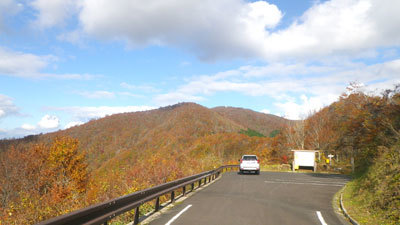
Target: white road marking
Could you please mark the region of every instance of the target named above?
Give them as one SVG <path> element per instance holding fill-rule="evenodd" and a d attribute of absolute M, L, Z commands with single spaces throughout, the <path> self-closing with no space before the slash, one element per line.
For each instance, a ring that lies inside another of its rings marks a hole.
<path fill-rule="evenodd" d="M 345 185 L 343 184 L 325 183 L 313 183 L 309 182 L 311 183 L 297 182 L 292 182 L 276 181 L 264 181 L 267 183 L 273 183 L 290 184 L 296 184 L 311 185 L 328 186 L 338 186 L 340 187 Z"/>
<path fill-rule="evenodd" d="M 189 205 L 187 206 L 176 215 L 168 221 L 165 225 L 169 225 L 174 221 L 182 214 L 193 205 Z"/>
<path fill-rule="evenodd" d="M 320 221 L 322 225 L 327 225 L 327 224 L 322 216 L 321 212 L 320 211 L 316 211 L 318 218 Z"/>

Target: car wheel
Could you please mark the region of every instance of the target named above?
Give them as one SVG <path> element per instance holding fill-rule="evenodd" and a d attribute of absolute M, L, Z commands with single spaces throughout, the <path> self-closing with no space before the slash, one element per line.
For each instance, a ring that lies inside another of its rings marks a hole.
<path fill-rule="evenodd" d="M 260 170 L 257 170 L 256 173 L 258 176 L 260 174 Z"/>

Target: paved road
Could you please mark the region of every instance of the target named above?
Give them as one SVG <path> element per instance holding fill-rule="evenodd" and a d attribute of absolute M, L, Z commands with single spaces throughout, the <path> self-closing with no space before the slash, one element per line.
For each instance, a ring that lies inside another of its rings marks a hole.
<path fill-rule="evenodd" d="M 170 210 L 160 218 L 151 222 L 150 225 L 163 225 L 168 223 L 173 217 L 177 217 L 170 225 L 186 225 L 191 224 L 196 225 L 213 224 L 217 225 L 230 224 L 228 225 L 236 224 L 241 225 L 250 224 L 259 225 L 264 224 L 279 225 L 283 224 L 310 225 L 330 224 L 328 225 L 347 224 L 334 211 L 332 205 L 332 199 L 334 195 L 348 180 L 347 176 L 337 175 L 329 175 L 309 173 L 291 173 L 263 172 L 259 175 L 240 175 L 235 172 L 224 173 L 222 178 L 189 198 L 179 205 Z M 320 212 L 321 219 L 319 219 L 317 211 Z"/>

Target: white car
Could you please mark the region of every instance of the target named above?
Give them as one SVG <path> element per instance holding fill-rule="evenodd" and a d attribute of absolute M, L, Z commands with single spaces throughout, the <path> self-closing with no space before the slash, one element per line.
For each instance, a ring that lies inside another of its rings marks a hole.
<path fill-rule="evenodd" d="M 260 169 L 259 160 L 256 155 L 243 155 L 241 159 L 239 160 L 240 164 L 240 174 L 242 174 L 246 171 L 250 172 L 254 172 L 258 175 L 260 173 Z"/>

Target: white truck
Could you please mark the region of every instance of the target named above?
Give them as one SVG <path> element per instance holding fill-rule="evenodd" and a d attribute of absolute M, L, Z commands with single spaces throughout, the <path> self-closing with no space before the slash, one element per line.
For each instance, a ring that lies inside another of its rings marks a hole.
<path fill-rule="evenodd" d="M 241 159 L 239 160 L 240 164 L 240 169 L 239 173 L 242 174 L 245 172 L 253 172 L 258 175 L 260 174 L 260 169 L 259 160 L 256 155 L 243 155 Z"/>

